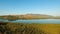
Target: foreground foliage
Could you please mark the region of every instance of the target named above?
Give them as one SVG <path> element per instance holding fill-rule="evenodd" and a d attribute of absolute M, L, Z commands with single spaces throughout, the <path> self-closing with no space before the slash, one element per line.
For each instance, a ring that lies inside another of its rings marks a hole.
<path fill-rule="evenodd" d="M 46 34 L 44 31 L 36 29 L 32 24 L 28 24 L 16 23 L 0 23 L 0 34 Z"/>
<path fill-rule="evenodd" d="M 0 22 L 0 34 L 60 34 L 60 24 L 37 24 L 31 23 L 33 24 L 21 23 L 9 23 L 11 22 L 7 23 L 8 22 L 4 23 Z"/>

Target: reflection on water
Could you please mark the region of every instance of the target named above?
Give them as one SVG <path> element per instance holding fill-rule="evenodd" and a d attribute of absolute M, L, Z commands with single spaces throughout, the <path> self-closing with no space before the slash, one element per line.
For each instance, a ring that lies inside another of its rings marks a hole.
<path fill-rule="evenodd" d="M 28 20 L 18 20 L 12 21 L 1 19 L 0 20 L 0 21 L 5 22 L 18 22 L 29 23 L 60 23 L 60 19 L 40 19 Z"/>

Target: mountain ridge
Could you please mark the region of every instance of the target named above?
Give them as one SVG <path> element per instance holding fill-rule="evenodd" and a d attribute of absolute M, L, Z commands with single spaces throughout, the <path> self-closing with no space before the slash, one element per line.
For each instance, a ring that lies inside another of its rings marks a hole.
<path fill-rule="evenodd" d="M 54 19 L 52 18 L 57 19 L 58 19 L 58 16 L 55 17 L 50 15 L 40 14 L 26 14 L 22 15 L 10 15 L 0 16 L 0 18 L 7 19 L 11 20 L 10 19 L 12 20 L 21 19 Z M 60 20 L 60 17 L 59 18 Z"/>

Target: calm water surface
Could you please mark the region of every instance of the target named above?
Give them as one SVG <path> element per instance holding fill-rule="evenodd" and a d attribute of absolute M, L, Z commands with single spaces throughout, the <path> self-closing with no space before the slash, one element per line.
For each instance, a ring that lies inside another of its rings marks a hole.
<path fill-rule="evenodd" d="M 40 19 L 28 20 L 20 20 L 10 21 L 2 19 L 0 19 L 0 22 L 17 22 L 28 23 L 60 23 L 60 19 Z"/>

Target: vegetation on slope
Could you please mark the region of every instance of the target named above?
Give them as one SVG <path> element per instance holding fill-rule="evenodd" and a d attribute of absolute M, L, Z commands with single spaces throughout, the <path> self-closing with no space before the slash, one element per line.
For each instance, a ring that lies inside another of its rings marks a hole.
<path fill-rule="evenodd" d="M 24 23 L 26 24 L 22 23 L 9 23 L 11 22 L 6 23 L 8 22 L 4 23 L 0 22 L 0 34 L 60 34 L 60 24 L 33 24 L 35 23 L 30 24 Z"/>
<path fill-rule="evenodd" d="M 47 34 L 43 31 L 41 30 L 39 30 L 32 25 L 34 24 L 28 24 L 16 23 L 0 23 L 0 34 Z"/>

